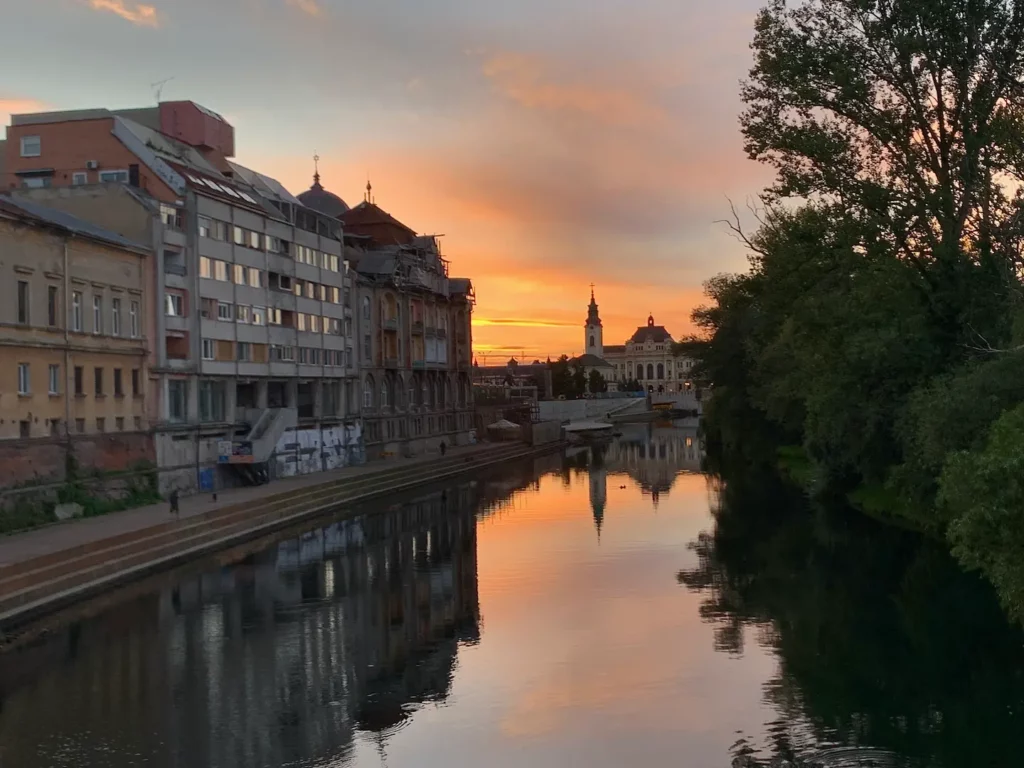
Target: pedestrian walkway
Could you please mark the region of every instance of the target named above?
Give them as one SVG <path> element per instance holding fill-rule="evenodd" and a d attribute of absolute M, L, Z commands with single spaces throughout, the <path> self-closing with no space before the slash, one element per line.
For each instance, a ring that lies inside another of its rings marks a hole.
<path fill-rule="evenodd" d="M 55 524 L 47 527 L 0 537 L 0 568 L 64 550 L 166 523 L 177 518 L 169 513 L 169 503 L 165 502 L 97 517 L 81 519 Z M 217 492 L 215 502 L 211 492 L 182 498 L 179 503 L 181 519 L 273 495 L 296 491 L 334 481 L 360 477 L 400 467 L 411 466 L 440 459 L 441 453 L 431 453 L 410 458 L 401 457 L 281 480 L 262 486 L 227 489 Z M 483 446 L 473 445 L 451 448 L 447 451 L 446 458 L 475 455 Z"/>

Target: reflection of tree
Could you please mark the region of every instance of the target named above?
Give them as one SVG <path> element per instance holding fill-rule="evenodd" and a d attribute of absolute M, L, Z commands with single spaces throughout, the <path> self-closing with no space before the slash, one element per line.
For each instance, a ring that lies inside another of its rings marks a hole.
<path fill-rule="evenodd" d="M 942 548 L 904 531 L 886 528 L 845 509 L 810 508 L 802 498 L 770 476 L 750 472 L 723 486 L 713 532 L 702 534 L 691 546 L 698 556 L 697 567 L 679 574 L 680 583 L 705 595 L 701 614 L 716 625 L 715 648 L 730 653 L 742 652 L 745 632 L 756 631 L 756 640 L 777 651 L 781 674 L 766 687 L 766 699 L 780 715 L 763 750 L 786 759 L 824 740 L 890 750 L 924 766 L 1017 765 L 1024 714 L 1024 658 L 1021 632 L 1007 623 L 988 585 L 958 569 Z"/>

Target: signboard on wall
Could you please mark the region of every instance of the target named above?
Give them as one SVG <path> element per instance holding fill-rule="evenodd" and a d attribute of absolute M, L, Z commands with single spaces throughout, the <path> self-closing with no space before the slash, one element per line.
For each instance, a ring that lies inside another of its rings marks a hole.
<path fill-rule="evenodd" d="M 224 464 L 250 464 L 254 462 L 251 442 L 247 441 L 218 441 L 218 462 Z"/>

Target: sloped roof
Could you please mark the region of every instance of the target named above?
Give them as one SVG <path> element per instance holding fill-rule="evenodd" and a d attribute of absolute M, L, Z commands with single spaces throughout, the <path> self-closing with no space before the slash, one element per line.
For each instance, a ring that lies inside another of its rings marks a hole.
<path fill-rule="evenodd" d="M 672 337 L 665 327 L 660 325 L 654 325 L 651 321 L 645 326 L 639 326 L 629 341 L 632 343 L 645 343 L 649 341 L 657 343 L 669 342 L 673 341 Z"/>
<path fill-rule="evenodd" d="M 413 241 L 416 235 L 414 230 L 401 222 L 373 203 L 364 201 L 337 216 L 344 226 L 346 231 L 369 236 L 379 245 L 407 244 Z"/>
<path fill-rule="evenodd" d="M 603 349 L 605 353 L 625 353 L 625 345 L 604 345 Z"/>
<path fill-rule="evenodd" d="M 333 218 L 337 218 L 347 211 L 349 207 L 342 198 L 321 186 L 319 173 L 315 173 L 312 187 L 297 196 L 299 201 L 307 207 Z"/>
<path fill-rule="evenodd" d="M 571 360 L 571 363 L 593 368 L 598 367 L 603 367 L 612 368 L 613 366 L 604 359 L 592 354 L 587 353 Z"/>
<path fill-rule="evenodd" d="M 33 201 L 5 196 L 0 196 L 0 212 L 24 218 L 62 230 L 70 234 L 104 242 L 116 246 L 148 254 L 150 249 L 144 245 L 128 239 L 112 231 L 103 228 L 70 214 L 41 205 Z"/>

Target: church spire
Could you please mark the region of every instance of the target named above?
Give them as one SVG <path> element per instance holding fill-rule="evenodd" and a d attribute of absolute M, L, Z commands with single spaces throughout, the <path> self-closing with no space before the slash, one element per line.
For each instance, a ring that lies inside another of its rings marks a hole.
<path fill-rule="evenodd" d="M 320 175 L 318 169 L 318 165 L 320 157 L 316 152 L 313 157 L 314 161 L 314 168 L 315 170 L 313 179 L 314 179 L 313 187 L 320 187 Z"/>
<path fill-rule="evenodd" d="M 603 325 L 599 316 L 598 306 L 596 302 L 594 291 L 594 285 L 592 282 L 591 287 L 591 299 L 588 307 L 587 326 L 600 326 Z"/>

